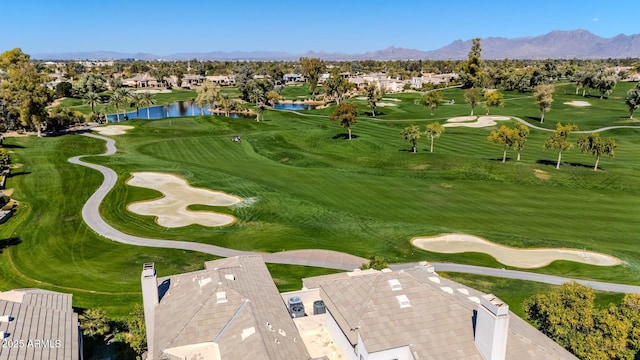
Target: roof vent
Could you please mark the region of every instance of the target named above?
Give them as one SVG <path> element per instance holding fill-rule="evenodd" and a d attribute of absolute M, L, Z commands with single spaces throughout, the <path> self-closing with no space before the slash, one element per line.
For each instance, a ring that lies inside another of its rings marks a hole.
<path fill-rule="evenodd" d="M 221 292 L 217 292 L 216 295 L 217 303 L 226 303 L 227 301 L 226 292 L 222 291 Z"/>
<path fill-rule="evenodd" d="M 14 320 L 14 318 L 9 315 L 2 315 L 4 316 L 0 316 L 0 322 L 3 322 L 8 323 Z"/>
<path fill-rule="evenodd" d="M 402 290 L 402 287 L 398 279 L 389 279 L 388 282 L 393 292 L 394 291 Z"/>
<path fill-rule="evenodd" d="M 233 281 L 236 279 L 234 274 L 225 274 L 225 279 Z"/>
<path fill-rule="evenodd" d="M 208 284 L 212 282 L 211 276 L 207 278 L 203 278 L 205 279 L 198 280 L 198 283 L 201 288 Z"/>
<path fill-rule="evenodd" d="M 406 295 L 398 295 L 396 297 L 399 303 L 400 307 L 400 308 L 404 308 L 411 307 L 410 301 L 409 300 Z"/>
<path fill-rule="evenodd" d="M 251 328 L 247 328 L 243 329 L 243 330 L 241 334 L 242 340 L 243 340 L 252 335 L 256 332 L 255 327 L 249 327 Z"/>

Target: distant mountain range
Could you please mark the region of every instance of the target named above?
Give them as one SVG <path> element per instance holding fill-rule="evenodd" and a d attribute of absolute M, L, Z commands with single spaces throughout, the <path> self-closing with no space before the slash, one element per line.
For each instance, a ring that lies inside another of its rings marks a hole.
<path fill-rule="evenodd" d="M 628 35 L 621 34 L 611 38 L 603 38 L 585 30 L 574 30 L 572 31 L 553 31 L 544 35 L 533 37 L 508 38 L 496 37 L 482 38 L 481 43 L 483 59 L 573 59 L 640 58 L 640 34 Z M 457 60 L 466 59 L 473 40 L 456 40 L 450 44 L 435 50 L 425 51 L 414 49 L 391 47 L 381 50 L 359 54 L 319 52 L 308 52 L 304 54 L 292 54 L 284 52 L 257 51 L 251 52 L 221 52 L 223 51 L 182 53 L 167 55 L 158 55 L 146 53 L 122 53 L 106 51 L 61 53 L 33 54 L 33 59 L 52 60 L 93 59 L 100 60 L 136 59 L 141 60 L 187 60 L 191 59 L 212 60 L 273 60 L 277 61 L 296 60 L 302 57 L 315 57 L 325 60 L 406 60 L 411 59 L 448 60 Z"/>

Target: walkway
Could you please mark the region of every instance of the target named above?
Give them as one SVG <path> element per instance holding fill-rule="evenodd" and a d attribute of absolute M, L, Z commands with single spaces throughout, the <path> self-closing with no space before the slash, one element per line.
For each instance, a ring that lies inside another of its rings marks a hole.
<path fill-rule="evenodd" d="M 271 263 L 320 267 L 348 271 L 358 268 L 367 260 L 363 258 L 348 254 L 329 250 L 313 249 L 286 251 L 275 253 L 264 253 L 236 250 L 202 243 L 183 241 L 144 238 L 124 233 L 107 224 L 100 215 L 99 208 L 108 193 L 115 185 L 117 181 L 117 175 L 115 171 L 104 166 L 85 162 L 80 159 L 86 156 L 109 156 L 115 154 L 116 150 L 115 141 L 110 138 L 87 133 L 81 135 L 105 141 L 107 149 L 105 153 L 98 155 L 81 155 L 68 159 L 70 163 L 87 167 L 101 172 L 104 177 L 104 181 L 83 207 L 82 216 L 87 225 L 101 236 L 125 244 L 139 246 L 187 250 L 200 252 L 222 257 L 229 257 L 245 255 L 261 255 L 266 262 Z M 458 272 L 542 282 L 552 284 L 561 284 L 566 282 L 575 281 L 586 285 L 598 290 L 628 293 L 640 293 L 640 286 L 634 286 L 593 281 L 588 281 L 520 271 L 507 270 L 457 264 L 432 263 L 436 271 L 451 272 Z M 413 266 L 414 264 L 399 264 L 390 266 L 393 270 Z"/>

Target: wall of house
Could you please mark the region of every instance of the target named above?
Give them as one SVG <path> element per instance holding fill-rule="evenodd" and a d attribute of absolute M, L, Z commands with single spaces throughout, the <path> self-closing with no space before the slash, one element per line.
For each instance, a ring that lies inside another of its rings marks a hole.
<path fill-rule="evenodd" d="M 410 350 L 409 346 L 405 346 L 386 350 L 369 353 L 366 348 L 363 340 L 358 333 L 358 342 L 356 346 L 357 354 L 357 359 L 368 360 L 415 360 Z"/>
<path fill-rule="evenodd" d="M 326 317 L 326 327 L 328 332 L 339 350 L 343 354 L 343 359 L 348 360 L 359 360 L 358 356 L 354 352 L 354 350 L 346 336 L 342 331 L 328 309 L 327 308 Z"/>

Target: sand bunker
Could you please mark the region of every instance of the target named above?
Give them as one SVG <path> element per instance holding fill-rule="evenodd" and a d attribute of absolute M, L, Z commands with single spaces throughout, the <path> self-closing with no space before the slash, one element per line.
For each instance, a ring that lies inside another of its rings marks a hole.
<path fill-rule="evenodd" d="M 91 128 L 93 132 L 94 131 L 98 132 L 102 135 L 110 136 L 115 135 L 121 135 L 126 134 L 126 130 L 130 130 L 135 128 L 133 126 L 123 125 L 107 125 L 109 126 Z"/>
<path fill-rule="evenodd" d="M 131 186 L 148 188 L 161 192 L 164 196 L 158 199 L 133 203 L 128 205 L 127 209 L 132 212 L 141 215 L 156 216 L 158 225 L 172 228 L 196 224 L 210 227 L 227 225 L 236 221 L 235 217 L 227 214 L 222 214 L 211 211 L 194 211 L 186 209 L 189 205 L 198 204 L 213 206 L 229 206 L 243 202 L 241 198 L 221 192 L 192 187 L 183 179 L 175 175 L 149 172 L 136 172 L 126 183 Z"/>
<path fill-rule="evenodd" d="M 148 93 L 152 94 L 163 93 L 170 93 L 173 91 L 166 89 L 142 89 L 133 91 L 135 93 Z"/>
<path fill-rule="evenodd" d="M 545 266 L 556 260 L 563 260 L 601 266 L 611 266 L 618 265 L 622 262 L 615 257 L 595 252 L 573 249 L 558 248 L 522 249 L 499 245 L 472 235 L 460 234 L 447 234 L 434 237 L 419 237 L 412 239 L 411 243 L 415 246 L 428 251 L 444 253 L 479 252 L 493 256 L 496 260 L 505 265 L 521 268 L 537 268 Z"/>
<path fill-rule="evenodd" d="M 579 107 L 591 106 L 591 104 L 585 101 L 572 101 L 570 102 L 564 102 L 563 104 Z"/>
<path fill-rule="evenodd" d="M 397 106 L 397 104 L 384 102 L 378 102 L 377 101 L 376 106 L 380 107 L 384 107 Z"/>
<path fill-rule="evenodd" d="M 503 121 L 510 120 L 510 117 L 504 116 L 462 116 L 448 119 L 447 123 L 443 124 L 443 127 L 471 127 L 476 128 L 492 126 L 497 125 L 496 121 Z"/>

